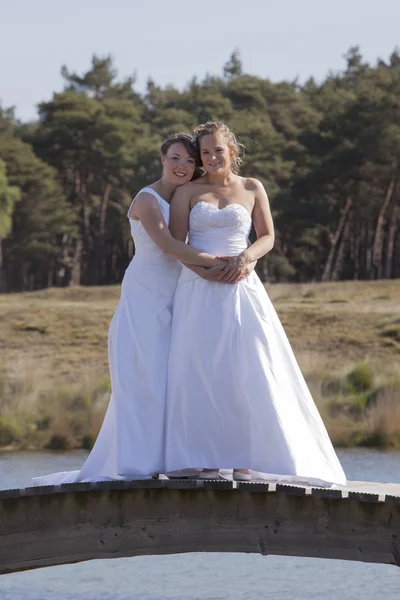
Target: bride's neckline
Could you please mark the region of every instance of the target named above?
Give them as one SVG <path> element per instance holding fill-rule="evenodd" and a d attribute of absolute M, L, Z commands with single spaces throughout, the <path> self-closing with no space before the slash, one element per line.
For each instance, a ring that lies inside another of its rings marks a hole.
<path fill-rule="evenodd" d="M 206 201 L 200 200 L 193 206 L 190 212 L 191 213 L 198 205 L 203 204 L 207 205 L 215 209 L 216 211 L 221 212 L 233 206 L 242 208 L 246 213 L 249 217 L 251 220 L 251 215 L 247 209 L 242 205 L 238 203 L 232 203 L 228 204 L 224 207 L 220 208 L 211 203 Z"/>

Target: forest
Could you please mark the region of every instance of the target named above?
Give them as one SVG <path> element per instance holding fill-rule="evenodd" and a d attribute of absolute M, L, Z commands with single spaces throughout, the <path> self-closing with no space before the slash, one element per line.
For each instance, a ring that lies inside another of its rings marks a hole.
<path fill-rule="evenodd" d="M 194 77 L 182 90 L 170 85 L 162 88 L 150 79 L 143 94 L 138 91 L 135 76 L 120 80 L 111 57 L 94 56 L 86 74 L 77 74 L 62 66 L 64 89 L 39 105 L 37 120 L 27 123 L 18 121 L 13 107 L 0 107 L 0 293 L 79 285 L 93 286 L 119 283 L 134 252 L 125 210 L 139 189 L 160 177 L 159 147 L 163 138 L 171 132 L 192 131 L 198 123 L 214 119 L 226 121 L 246 148 L 241 175 L 259 178 L 268 192 L 276 229 L 276 242 L 273 251 L 257 265 L 258 271 L 264 282 L 326 282 L 342 280 L 394 279 L 400 276 L 400 52 L 395 49 L 389 59 L 367 64 L 357 46 L 347 51 L 344 71 L 337 73 L 330 72 L 322 82 L 273 81 L 244 72 L 239 51 L 234 51 L 219 75 L 208 75 L 201 81 Z"/>

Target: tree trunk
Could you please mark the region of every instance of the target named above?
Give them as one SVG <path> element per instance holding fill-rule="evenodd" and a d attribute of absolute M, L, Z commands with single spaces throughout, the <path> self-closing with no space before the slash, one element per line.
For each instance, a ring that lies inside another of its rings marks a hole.
<path fill-rule="evenodd" d="M 75 286 L 80 285 L 81 281 L 81 268 L 82 254 L 83 246 L 82 239 L 79 237 L 76 242 L 72 264 L 71 273 L 69 284 L 71 286 Z"/>
<path fill-rule="evenodd" d="M 47 278 L 47 283 L 46 287 L 48 288 L 53 286 L 54 280 L 54 261 L 52 260 L 50 265 L 48 269 Z"/>
<path fill-rule="evenodd" d="M 93 281 L 96 286 L 102 283 L 102 275 L 104 263 L 104 251 L 105 245 L 104 245 L 106 225 L 107 210 L 112 188 L 111 184 L 108 181 L 105 185 L 102 198 L 100 211 L 99 228 L 95 239 L 94 252 L 94 266 Z"/>
<path fill-rule="evenodd" d="M 359 280 L 360 276 L 360 261 L 361 239 L 361 230 L 360 223 L 358 220 L 357 224 L 357 228 L 354 237 L 354 261 L 353 280 Z"/>
<path fill-rule="evenodd" d="M 341 216 L 339 222 L 336 232 L 331 239 L 331 245 L 328 256 L 321 279 L 322 282 L 331 281 L 331 275 L 333 262 L 339 241 L 348 217 L 349 212 L 352 205 L 352 199 L 347 197 L 346 202 L 344 207 L 341 212 Z"/>
<path fill-rule="evenodd" d="M 392 277 L 395 278 L 400 278 L 400 227 L 398 227 L 395 233 L 394 242 L 393 262 L 392 265 Z"/>
<path fill-rule="evenodd" d="M 385 222 L 386 212 L 389 206 L 393 193 L 396 184 L 397 174 L 390 182 L 380 208 L 376 224 L 374 240 L 372 252 L 373 273 L 376 280 L 382 278 L 382 262 L 383 240 L 383 231 Z"/>
<path fill-rule="evenodd" d="M 88 183 L 90 178 L 87 174 L 82 173 L 77 177 L 78 193 L 78 197 L 81 207 L 82 224 L 80 232 L 80 238 L 82 241 L 82 247 L 78 242 L 77 248 L 84 263 L 80 265 L 79 274 L 80 282 L 89 285 L 94 285 L 94 273 L 95 269 L 94 258 L 93 236 L 91 226 L 91 214 L 92 210 L 90 194 L 88 192 Z"/>
<path fill-rule="evenodd" d="M 333 268 L 332 270 L 331 281 L 337 281 L 343 277 L 343 266 L 346 244 L 348 239 L 350 227 L 350 222 L 351 221 L 347 220 L 345 225 L 341 239 L 336 255 Z"/>
<path fill-rule="evenodd" d="M 389 228 L 387 239 L 386 250 L 384 260 L 384 264 L 383 277 L 386 279 L 393 277 L 393 265 L 394 249 L 396 233 L 398 222 L 398 206 L 393 205 L 391 213 Z"/>
<path fill-rule="evenodd" d="M 4 293 L 8 291 L 7 281 L 6 274 L 3 261 L 3 241 L 1 237 L 0 238 L 0 293 Z"/>
<path fill-rule="evenodd" d="M 372 260 L 372 224 L 370 220 L 367 219 L 365 227 L 365 278 L 373 279 Z"/>

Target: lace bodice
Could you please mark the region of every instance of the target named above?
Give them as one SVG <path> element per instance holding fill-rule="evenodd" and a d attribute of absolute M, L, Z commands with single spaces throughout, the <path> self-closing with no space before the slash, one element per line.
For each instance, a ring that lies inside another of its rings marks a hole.
<path fill-rule="evenodd" d="M 231 204 L 222 209 L 219 209 L 213 205 L 204 201 L 200 201 L 192 209 L 190 215 L 190 220 L 189 243 L 194 247 L 218 255 L 224 254 L 229 255 L 239 253 L 248 246 L 248 238 L 252 223 L 251 217 L 247 209 L 243 206 L 239 204 Z"/>

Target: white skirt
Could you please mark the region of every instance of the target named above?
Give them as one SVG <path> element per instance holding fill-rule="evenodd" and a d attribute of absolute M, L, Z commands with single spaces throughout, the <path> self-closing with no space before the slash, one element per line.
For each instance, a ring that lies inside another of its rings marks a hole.
<path fill-rule="evenodd" d="M 345 484 L 346 478 L 321 418 L 302 375 L 282 326 L 263 285 L 255 273 L 243 281 L 233 285 L 205 281 L 184 267 L 175 293 L 168 378 L 166 427 L 166 471 L 173 471 L 189 468 L 252 469 L 258 478 L 324 485 Z"/>
<path fill-rule="evenodd" d="M 164 426 L 168 360 L 170 341 L 173 297 L 180 271 L 180 263 L 166 258 L 159 264 L 151 261 L 151 256 L 147 265 L 135 257 L 129 265 L 122 284 L 121 297 L 109 328 L 108 346 L 112 394 L 102 427 L 93 449 L 80 471 L 61 472 L 34 478 L 33 485 L 52 485 L 77 482 L 150 478 L 153 473 L 164 473 Z"/>

